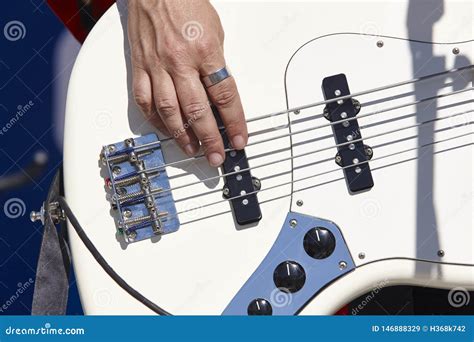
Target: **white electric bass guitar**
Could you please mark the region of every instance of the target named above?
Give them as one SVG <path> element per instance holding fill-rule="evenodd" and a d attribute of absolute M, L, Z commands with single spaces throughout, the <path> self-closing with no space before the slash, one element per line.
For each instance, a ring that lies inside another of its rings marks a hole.
<path fill-rule="evenodd" d="M 125 8 L 113 6 L 95 26 L 79 54 L 69 84 L 65 125 L 64 170 L 66 199 L 91 242 L 118 275 L 145 298 L 173 314 L 258 315 L 332 314 L 345 304 L 376 287 L 406 284 L 449 289 L 474 289 L 473 209 L 473 76 L 474 46 L 472 26 L 473 1 L 385 1 L 381 2 L 337 1 L 217 1 L 213 2 L 221 18 L 226 34 L 226 56 L 241 93 L 250 132 L 249 144 L 245 151 L 235 151 L 226 143 L 226 161 L 221 169 L 210 168 L 204 157 L 187 158 L 175 144 L 146 122 L 133 100 Z M 86 314 L 148 314 L 154 312 L 126 292 L 105 273 L 70 226 L 71 249 L 82 303 Z M 202 27 L 194 21 L 182 30 L 199 38 Z"/>

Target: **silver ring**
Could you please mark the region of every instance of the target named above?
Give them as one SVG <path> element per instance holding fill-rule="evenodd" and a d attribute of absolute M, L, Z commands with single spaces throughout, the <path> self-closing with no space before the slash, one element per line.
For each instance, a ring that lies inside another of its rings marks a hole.
<path fill-rule="evenodd" d="M 207 88 L 211 87 L 217 84 L 230 77 L 231 77 L 231 75 L 226 68 L 227 67 L 223 67 L 223 68 L 209 75 L 202 77 L 202 81 L 206 87 Z"/>

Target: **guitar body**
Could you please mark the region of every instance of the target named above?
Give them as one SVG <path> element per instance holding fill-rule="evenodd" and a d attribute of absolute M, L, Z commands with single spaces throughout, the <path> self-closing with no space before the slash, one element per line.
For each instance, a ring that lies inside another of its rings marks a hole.
<path fill-rule="evenodd" d="M 273 305 L 273 314 L 331 314 L 356 297 L 377 287 L 407 284 L 450 289 L 456 287 L 474 290 L 473 207 L 473 90 L 473 69 L 465 69 L 438 77 L 353 97 L 362 104 L 357 120 L 364 144 L 374 151 L 369 164 L 374 185 L 364 191 L 351 192 L 344 171 L 336 163 L 337 144 L 329 121 L 322 116 L 324 105 L 250 122 L 251 144 L 246 150 L 253 176 L 262 182 L 258 195 L 262 220 L 245 226 L 238 225 L 229 203 L 222 198 L 223 179 L 202 159 L 166 167 L 173 196 L 180 223 L 179 231 L 128 244 L 117 231 L 104 186 L 104 170 L 98 161 L 102 146 L 155 132 L 162 135 L 144 121 L 132 98 L 128 43 L 123 29 L 126 13 L 114 5 L 96 25 L 79 54 L 69 85 L 65 127 L 64 166 L 66 199 L 91 240 L 115 271 L 144 296 L 174 314 L 246 314 L 251 299 L 264 298 Z M 239 86 L 247 118 L 323 101 L 323 79 L 344 73 L 352 94 L 474 64 L 474 43 L 472 33 L 473 4 L 468 1 L 393 2 L 275 1 L 214 1 L 226 33 L 226 57 Z M 72 229 L 68 231 L 81 300 L 86 314 L 150 314 L 149 310 L 122 290 L 98 265 Z M 324 227 L 334 235 L 337 249 L 325 260 L 308 257 L 302 242 L 307 232 L 314 227 Z M 305 283 L 299 291 L 277 293 L 273 277 L 275 267 L 286 260 L 294 261 L 305 270 Z M 172 141 L 161 144 L 166 164 L 187 158 Z"/>

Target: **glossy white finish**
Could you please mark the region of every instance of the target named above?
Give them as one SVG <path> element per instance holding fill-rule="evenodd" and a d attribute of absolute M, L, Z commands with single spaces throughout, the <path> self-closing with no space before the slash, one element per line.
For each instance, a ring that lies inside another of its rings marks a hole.
<path fill-rule="evenodd" d="M 192 211 L 180 217 L 183 224 L 179 232 L 162 237 L 158 242 L 145 241 L 124 247 L 115 237 L 115 227 L 106 198 L 97 158 L 102 145 L 153 131 L 143 120 L 131 97 L 128 47 L 117 7 L 113 7 L 98 23 L 83 46 L 75 65 L 69 86 L 65 130 L 65 187 L 68 201 L 92 241 L 117 272 L 141 293 L 174 314 L 220 314 L 270 249 L 289 209 L 332 220 L 340 226 L 356 263 L 361 267 L 325 290 L 304 310 L 304 314 L 328 314 L 378 282 L 388 279 L 393 284 L 419 284 L 430 279 L 429 286 L 440 287 L 460 286 L 474 287 L 472 233 L 472 184 L 472 135 L 434 147 L 443 149 L 466 144 L 471 145 L 434 156 L 433 197 L 437 218 L 437 241 L 430 237 L 434 229 L 423 223 L 416 225 L 416 160 L 374 172 L 375 187 L 371 192 L 349 197 L 343 180 L 292 194 L 292 187 L 288 185 L 261 192 L 263 219 L 257 226 L 237 230 L 227 203 Z M 317 37 L 336 32 L 358 32 L 444 42 L 472 40 L 472 3 L 449 1 L 427 14 L 426 7 L 411 19 L 416 28 L 406 32 L 408 4 L 404 2 L 266 1 L 215 1 L 226 32 L 226 57 L 238 83 L 248 118 L 285 109 L 287 105 L 296 106 L 321 99 L 320 85 L 323 77 L 343 71 L 347 74 L 352 92 L 413 78 L 411 51 L 405 41 L 387 39 L 383 48 L 377 48 L 375 37 L 340 35 L 316 40 L 299 51 L 290 62 L 292 55 L 304 44 Z M 82 303 L 87 314 L 147 314 L 151 312 L 125 293 L 102 271 L 71 229 L 71 247 Z M 311 133 L 277 140 L 247 148 L 252 167 L 334 144 L 332 137 L 314 143 L 295 145 L 302 139 L 315 138 L 330 134 L 329 128 Z M 221 199 L 222 181 L 205 183 L 173 192 L 179 212 Z M 201 162 L 168 169 L 172 187 L 215 176 L 216 172 Z M 254 170 L 253 174 L 261 179 L 265 188 L 292 181 L 292 163 L 287 161 Z M 252 138 L 251 142 L 288 133 L 285 115 L 249 124 L 250 132 L 269 130 Z M 416 119 L 412 117 L 362 130 L 364 137 L 416 123 Z M 290 116 L 292 131 L 326 123 L 322 118 L 298 124 L 293 121 L 321 112 L 319 108 Z M 332 160 L 294 171 L 294 180 L 336 167 Z M 448 69 L 454 65 L 453 45 L 435 45 L 433 51 Z M 416 146 L 416 138 L 375 150 L 376 156 Z M 413 113 L 415 108 L 409 108 L 360 120 L 362 125 L 384 119 Z M 296 160 L 294 166 L 334 157 L 335 149 Z M 436 134 L 435 139 L 442 139 L 472 131 L 472 124 Z M 185 158 L 172 143 L 165 145 L 164 152 L 168 162 Z M 343 175 L 341 171 L 307 182 L 294 183 L 294 190 Z M 473 109 L 472 101 L 437 113 L 440 117 L 447 117 L 459 111 Z M 376 145 L 415 134 L 416 130 L 376 139 L 368 145 Z M 474 60 L 473 44 L 456 44 L 470 61 Z M 473 99 L 471 91 L 459 97 L 440 100 L 440 105 Z M 372 106 L 378 108 L 414 100 L 411 96 Z M 436 123 L 435 129 L 458 125 L 457 118 Z M 411 86 L 382 93 L 387 97 L 411 90 Z M 428 63 L 421 74 L 435 72 L 440 66 Z M 420 24 L 426 14 L 425 25 L 434 25 L 432 39 L 425 38 L 432 30 Z M 446 256 L 440 260 L 436 255 L 438 247 L 446 250 Z M 412 157 L 412 152 L 390 160 L 394 162 Z M 378 98 L 375 94 L 360 99 L 363 103 Z M 423 263 L 408 259 L 432 260 L 438 263 Z M 302 207 L 292 205 L 298 199 L 305 201 Z M 366 252 L 364 261 L 357 258 L 358 252 Z M 374 162 L 374 167 L 385 165 L 386 161 Z M 444 265 L 440 263 L 464 264 L 464 266 Z M 468 81 L 472 87 L 472 72 Z M 207 192 L 206 196 L 192 197 Z"/>
<path fill-rule="evenodd" d="M 398 285 L 411 285 L 425 287 L 441 287 L 449 289 L 459 288 L 472 289 L 473 277 L 472 267 L 468 269 L 464 266 L 448 264 L 441 264 L 437 267 L 433 268 L 428 262 L 404 259 L 390 259 L 367 264 L 358 268 L 339 281 L 332 284 L 319 293 L 300 313 L 302 315 L 326 315 L 337 310 L 345 305 L 348 297 L 357 297 L 366 294 L 373 296 L 384 287 Z M 423 272 L 427 269 L 432 269 L 431 273 Z M 393 312 L 390 314 L 397 314 Z"/>
<path fill-rule="evenodd" d="M 365 144 L 374 148 L 374 159 L 370 164 L 375 185 L 370 191 L 350 196 L 341 170 L 299 182 L 298 179 L 336 169 L 334 160 L 335 150 L 331 149 L 296 159 L 293 165 L 294 201 L 301 200 L 306 204 L 301 207 L 293 206 L 293 210 L 334 221 L 341 228 L 358 265 L 386 258 L 402 257 L 450 263 L 473 264 L 472 202 L 473 112 L 474 108 L 472 91 L 387 112 L 383 110 L 472 86 L 472 73 L 457 74 L 357 97 L 363 106 L 358 118 Z M 302 103 L 323 100 L 320 87 L 311 85 L 327 76 L 345 72 L 352 92 L 356 92 L 422 76 L 469 65 L 473 59 L 473 43 L 438 45 L 418 43 L 398 39 L 367 37 L 356 35 L 336 35 L 315 40 L 300 50 L 289 64 L 286 83 L 290 108 Z M 293 136 L 292 144 L 295 156 L 335 145 L 330 126 Z M 304 120 L 322 111 L 320 107 L 291 116 L 293 132 L 327 123 L 326 119 L 319 117 L 310 121 Z M 466 60 L 455 62 L 454 46 L 465 52 Z M 452 140 L 415 150 L 417 146 L 447 139 Z M 412 55 L 419 54 L 424 58 L 412 68 Z M 418 124 L 422 126 L 385 134 L 381 134 Z M 347 55 L 352 51 L 362 51 L 352 55 L 348 64 Z M 444 250 L 445 256 L 441 258 L 437 256 L 438 250 Z M 367 256 L 362 261 L 356 256 L 362 252 Z M 321 56 L 320 51 L 331 51 L 335 53 Z M 380 40 L 385 43 L 381 49 L 375 43 Z M 440 119 L 432 124 L 426 122 L 435 119 Z M 374 115 L 363 116 L 375 112 L 381 112 Z M 402 154 L 390 155 L 412 149 Z M 434 57 L 430 59 L 431 48 Z M 418 180 L 417 169 L 421 173 Z"/>

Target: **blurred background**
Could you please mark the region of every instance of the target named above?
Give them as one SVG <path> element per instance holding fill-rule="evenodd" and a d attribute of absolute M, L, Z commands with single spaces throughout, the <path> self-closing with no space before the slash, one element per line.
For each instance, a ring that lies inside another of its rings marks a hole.
<path fill-rule="evenodd" d="M 1 4 L 0 20 L 0 280 L 0 315 L 30 315 L 37 261 L 42 235 L 42 227 L 41 222 L 32 223 L 29 218 L 30 211 L 39 209 L 46 196 L 51 180 L 62 161 L 61 147 L 64 103 L 59 96 L 52 95 L 65 93 L 69 73 L 80 45 L 72 38 L 44 0 L 16 0 Z M 83 314 L 72 275 L 68 307 L 68 315 Z M 19 288 L 25 289 L 18 297 L 14 296 Z M 36 162 L 37 167 L 32 170 L 30 166 Z M 18 181 L 23 185 L 14 184 Z"/>

